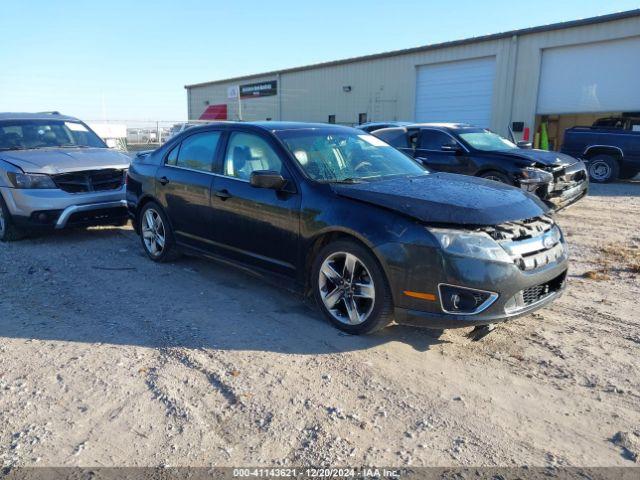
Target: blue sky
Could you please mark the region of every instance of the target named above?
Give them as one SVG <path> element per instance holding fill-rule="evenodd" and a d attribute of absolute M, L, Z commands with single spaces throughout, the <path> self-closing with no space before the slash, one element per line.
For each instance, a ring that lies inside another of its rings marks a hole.
<path fill-rule="evenodd" d="M 186 94 L 183 86 L 187 84 L 416 46 L 640 8 L 640 1 L 616 0 L 543 0 L 527 1 L 479 0 L 435 1 L 428 0 L 362 1 L 252 1 L 187 0 L 127 1 L 26 0 L 1 2 L 0 23 L 2 42 L 0 49 L 0 111 L 60 110 L 87 120 L 100 120 L 105 116 L 111 120 L 180 120 L 186 118 Z"/>

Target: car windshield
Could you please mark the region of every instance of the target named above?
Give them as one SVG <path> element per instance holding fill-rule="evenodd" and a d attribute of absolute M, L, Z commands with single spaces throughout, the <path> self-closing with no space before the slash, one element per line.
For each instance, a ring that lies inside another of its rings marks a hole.
<path fill-rule="evenodd" d="M 428 174 L 427 170 L 405 155 L 372 135 L 335 129 L 306 129 L 302 130 L 285 130 L 276 133 L 293 155 L 309 177 L 320 182 L 353 182 L 379 180 L 395 176 L 411 176 Z"/>
<path fill-rule="evenodd" d="M 487 130 L 483 130 L 479 131 L 475 131 L 458 134 L 466 143 L 477 150 L 486 151 L 491 151 L 510 150 L 519 148 L 515 144 L 503 137 Z"/>
<path fill-rule="evenodd" d="M 46 148 L 79 147 L 91 147 L 106 148 L 105 143 L 92 131 L 80 122 L 56 120 L 6 120 L 0 122 L 0 150 L 17 150 Z"/>

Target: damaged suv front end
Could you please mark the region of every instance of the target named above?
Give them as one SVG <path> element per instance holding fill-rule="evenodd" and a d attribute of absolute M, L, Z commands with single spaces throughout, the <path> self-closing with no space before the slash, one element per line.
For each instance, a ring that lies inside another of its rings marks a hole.
<path fill-rule="evenodd" d="M 84 124 L 77 119 L 56 114 L 0 114 L 0 240 L 18 239 L 24 231 L 36 229 L 60 229 L 71 226 L 107 224 L 122 224 L 128 221 L 125 198 L 125 180 L 130 158 L 122 153 L 110 149 Z"/>

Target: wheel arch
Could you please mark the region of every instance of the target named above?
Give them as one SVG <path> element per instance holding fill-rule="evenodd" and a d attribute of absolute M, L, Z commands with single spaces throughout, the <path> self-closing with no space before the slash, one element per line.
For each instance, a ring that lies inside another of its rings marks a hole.
<path fill-rule="evenodd" d="M 347 240 L 355 242 L 368 250 L 378 263 L 388 281 L 388 273 L 385 264 L 379 256 L 376 251 L 373 244 L 361 235 L 353 231 L 343 228 L 334 228 L 317 233 L 309 240 L 306 247 L 303 252 L 303 261 L 304 269 L 303 290 L 305 297 L 312 293 L 312 269 L 313 263 L 318 253 L 323 248 L 330 243 L 340 240 Z"/>
<path fill-rule="evenodd" d="M 590 145 L 584 150 L 583 157 L 587 160 L 597 155 L 601 154 L 610 155 L 620 163 L 624 160 L 624 154 L 621 148 L 615 146 L 603 145 Z"/>
<path fill-rule="evenodd" d="M 490 166 L 486 166 L 477 171 L 474 176 L 481 177 L 486 174 L 491 172 L 495 172 L 505 176 L 514 184 L 517 185 L 517 178 L 515 174 L 503 168 L 497 167 L 492 165 Z"/>
<path fill-rule="evenodd" d="M 140 217 L 140 213 L 146 204 L 153 202 L 157 204 L 161 207 L 162 206 L 155 197 L 149 194 L 145 194 L 140 197 L 137 203 L 135 211 L 135 220 L 133 223 L 134 229 L 138 235 L 140 232 L 140 227 L 139 229 L 140 223 L 139 221 Z M 171 221 L 165 211 L 165 214 L 170 223 Z"/>

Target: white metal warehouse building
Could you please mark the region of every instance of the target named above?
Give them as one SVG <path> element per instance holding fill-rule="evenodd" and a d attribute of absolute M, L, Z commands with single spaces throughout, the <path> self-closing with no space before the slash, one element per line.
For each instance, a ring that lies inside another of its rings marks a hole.
<path fill-rule="evenodd" d="M 450 42 L 186 86 L 188 94 L 188 114 L 190 120 L 277 120 L 323 122 L 356 125 L 365 121 L 465 122 L 488 127 L 504 135 L 511 125 L 521 138 L 527 128 L 533 133 L 542 120 L 548 124 L 550 144 L 557 148 L 566 127 L 589 124 L 596 118 L 640 111 L 640 9 L 631 11 Z"/>

